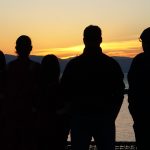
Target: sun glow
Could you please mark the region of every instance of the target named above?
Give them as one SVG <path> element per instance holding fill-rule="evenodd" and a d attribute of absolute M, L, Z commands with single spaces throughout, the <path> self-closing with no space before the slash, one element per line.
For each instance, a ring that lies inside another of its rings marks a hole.
<path fill-rule="evenodd" d="M 103 52 L 111 56 L 122 56 L 129 57 L 133 57 L 139 53 L 140 53 L 142 48 L 141 47 L 141 43 L 137 40 L 131 40 L 129 41 L 122 41 L 116 42 L 102 43 Z"/>
<path fill-rule="evenodd" d="M 129 40 L 131 41 L 127 41 L 111 42 L 103 42 L 101 45 L 103 52 L 110 56 L 117 56 L 134 57 L 137 53 L 141 52 L 141 43 L 137 40 Z M 79 45 L 70 47 L 62 48 L 57 48 L 39 49 L 33 50 L 31 54 L 34 55 L 39 55 L 43 56 L 49 54 L 54 54 L 58 57 L 63 59 L 80 55 L 83 51 L 84 47 L 84 45 Z"/>
<path fill-rule="evenodd" d="M 63 59 L 76 56 L 82 53 L 82 51 L 84 47 L 83 45 L 79 45 L 81 46 L 76 46 L 64 48 L 55 48 L 41 49 L 37 49 L 32 51 L 31 55 L 36 55 L 43 56 L 49 54 L 54 54 L 58 57 Z"/>

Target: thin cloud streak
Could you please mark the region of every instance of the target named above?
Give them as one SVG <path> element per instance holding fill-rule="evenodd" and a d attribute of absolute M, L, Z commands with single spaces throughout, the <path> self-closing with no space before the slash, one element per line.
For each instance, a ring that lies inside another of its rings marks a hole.
<path fill-rule="evenodd" d="M 133 57 L 139 53 L 142 52 L 141 43 L 139 41 L 135 40 L 131 40 L 129 41 L 111 42 L 102 43 L 101 47 L 102 47 L 104 53 L 108 54 L 110 56 L 120 56 Z M 43 56 L 49 54 L 54 54 L 59 57 L 62 58 L 66 58 L 73 57 L 79 55 L 83 52 L 84 46 L 85 45 L 80 45 L 71 47 L 63 48 L 57 48 L 39 49 L 33 50 L 31 54 L 34 55 L 39 55 Z"/>

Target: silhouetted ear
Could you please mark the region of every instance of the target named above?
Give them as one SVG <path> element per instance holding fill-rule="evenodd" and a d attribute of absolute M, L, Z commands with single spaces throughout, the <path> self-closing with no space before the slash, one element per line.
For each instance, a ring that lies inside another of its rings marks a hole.
<path fill-rule="evenodd" d="M 15 46 L 16 52 L 17 53 L 18 53 L 18 49 L 19 49 L 17 45 Z"/>
<path fill-rule="evenodd" d="M 100 43 L 102 43 L 102 37 L 100 37 Z"/>
<path fill-rule="evenodd" d="M 30 48 L 30 52 L 32 50 L 32 46 L 30 46 L 29 50 Z"/>

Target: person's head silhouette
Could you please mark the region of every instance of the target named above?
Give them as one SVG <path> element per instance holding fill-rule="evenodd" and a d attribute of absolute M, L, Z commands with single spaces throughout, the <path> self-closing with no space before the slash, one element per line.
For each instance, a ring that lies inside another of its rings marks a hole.
<path fill-rule="evenodd" d="M 100 27 L 94 25 L 90 25 L 86 27 L 83 34 L 83 40 L 86 47 L 99 47 L 102 41 L 102 36 L 101 38 L 102 32 L 100 28 Z"/>
<path fill-rule="evenodd" d="M 21 35 L 16 41 L 16 53 L 20 56 L 18 57 L 23 57 L 24 58 L 28 57 L 32 49 L 32 45 L 30 37 L 29 37 L 25 35 Z"/>
<path fill-rule="evenodd" d="M 55 55 L 51 54 L 52 55 L 47 55 L 43 57 L 41 64 L 42 73 L 45 78 L 45 79 L 49 80 L 53 80 L 57 79 L 55 80 L 59 79 L 60 72 L 60 68 L 58 59 Z"/>
<path fill-rule="evenodd" d="M 143 50 L 146 54 L 150 54 L 150 27 L 146 28 L 142 33 L 141 32 L 140 39 L 142 43 Z"/>
<path fill-rule="evenodd" d="M 4 70 L 6 65 L 6 61 L 4 53 L 0 50 L 0 70 Z"/>

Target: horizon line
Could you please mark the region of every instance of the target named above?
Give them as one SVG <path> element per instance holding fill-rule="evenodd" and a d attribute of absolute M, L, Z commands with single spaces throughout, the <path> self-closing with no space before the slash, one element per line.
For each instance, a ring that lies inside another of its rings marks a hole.
<path fill-rule="evenodd" d="M 124 57 L 129 57 L 133 58 L 135 56 L 139 53 L 142 52 L 141 43 L 140 44 L 138 40 L 124 40 L 126 41 L 122 41 L 116 42 L 117 41 L 111 42 L 102 42 L 100 45 L 100 46 L 102 49 L 103 53 L 109 56 L 113 57 L 117 56 Z M 62 59 L 64 59 L 77 56 L 81 54 L 82 54 L 84 47 L 85 47 L 84 44 L 82 44 L 80 45 L 73 46 L 62 48 L 45 48 L 37 49 L 33 47 L 32 51 L 31 51 L 30 55 L 37 56 L 44 56 L 49 54 L 53 54 Z M 16 55 L 15 50 L 9 50 L 5 52 L 3 51 L 5 54 L 17 56 L 17 53 Z"/>

